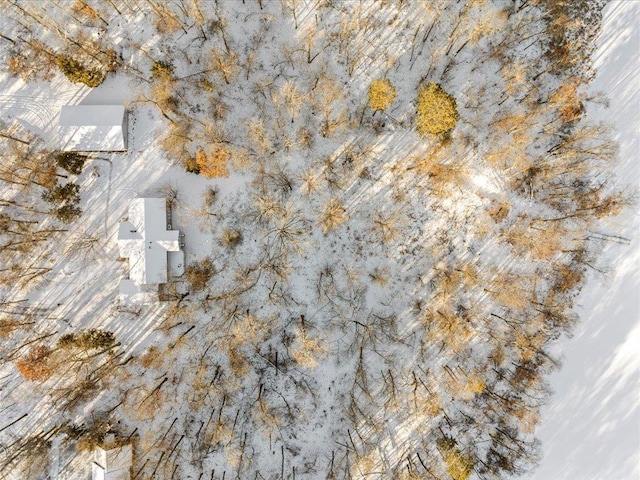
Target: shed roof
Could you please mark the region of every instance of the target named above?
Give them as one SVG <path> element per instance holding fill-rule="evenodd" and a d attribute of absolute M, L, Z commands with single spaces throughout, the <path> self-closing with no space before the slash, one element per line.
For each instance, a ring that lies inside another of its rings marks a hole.
<path fill-rule="evenodd" d="M 126 125 L 126 113 L 124 105 L 68 105 L 62 107 L 59 119 L 59 131 L 61 139 L 61 149 L 67 151 L 123 151 L 127 150 Z"/>
<path fill-rule="evenodd" d="M 132 449 L 130 444 L 113 448 L 108 448 L 96 447 L 94 454 L 94 462 L 92 466 L 93 480 L 130 480 L 130 469 L 132 465 Z"/>

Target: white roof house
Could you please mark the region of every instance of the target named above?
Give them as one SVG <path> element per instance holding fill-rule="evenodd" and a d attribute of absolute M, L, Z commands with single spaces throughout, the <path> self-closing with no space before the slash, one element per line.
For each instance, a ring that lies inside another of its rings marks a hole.
<path fill-rule="evenodd" d="M 127 117 L 125 107 L 121 105 L 68 105 L 62 107 L 59 120 L 60 149 L 64 151 L 97 152 L 127 151 Z"/>
<path fill-rule="evenodd" d="M 94 452 L 94 460 L 92 466 L 92 480 L 131 480 L 132 454 L 132 448 L 130 444 L 121 446 L 115 447 L 102 446 L 96 448 Z"/>
<path fill-rule="evenodd" d="M 182 249 L 182 236 L 178 230 L 172 230 L 168 222 L 167 206 L 165 198 L 135 198 L 129 208 L 129 215 L 127 220 L 120 223 L 118 242 L 120 256 L 129 259 L 129 279 L 123 280 L 120 288 L 121 294 L 136 294 L 142 285 L 156 285 L 168 282 L 168 266 L 172 267 L 172 274 L 177 275 L 184 273 L 184 253 Z M 173 257 L 169 266 L 169 256 Z"/>

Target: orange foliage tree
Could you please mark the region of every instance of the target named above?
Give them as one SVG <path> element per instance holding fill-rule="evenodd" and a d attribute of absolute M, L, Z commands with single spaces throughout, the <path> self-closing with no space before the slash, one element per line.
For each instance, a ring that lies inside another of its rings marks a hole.
<path fill-rule="evenodd" d="M 227 167 L 227 163 L 230 156 L 229 151 L 223 147 L 216 147 L 211 154 L 207 154 L 203 149 L 199 148 L 196 154 L 195 160 L 201 174 L 209 178 L 227 177 L 229 173 Z"/>
<path fill-rule="evenodd" d="M 48 346 L 42 345 L 38 345 L 30 348 L 27 354 L 19 359 L 17 362 L 17 367 L 22 376 L 27 380 L 32 381 L 43 381 L 50 377 L 53 372 L 52 364 L 48 361 L 52 351 Z"/>

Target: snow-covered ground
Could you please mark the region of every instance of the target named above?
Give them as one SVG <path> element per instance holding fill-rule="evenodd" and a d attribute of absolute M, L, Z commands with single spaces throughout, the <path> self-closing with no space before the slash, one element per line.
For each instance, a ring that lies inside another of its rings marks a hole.
<path fill-rule="evenodd" d="M 550 378 L 555 392 L 542 415 L 543 421 L 539 429 L 544 455 L 539 467 L 532 477 L 538 480 L 632 480 L 640 477 L 640 213 L 637 206 L 614 221 L 608 233 L 618 233 L 630 239 L 630 245 L 609 243 L 599 263 L 611 269 L 606 276 L 593 275 L 583 290 L 579 302 L 581 320 L 572 339 L 563 341 L 561 345 L 564 361 L 561 370 Z M 620 180 L 637 187 L 640 176 L 639 154 L 640 150 L 640 2 L 621 0 L 606 5 L 595 61 L 598 71 L 590 92 L 604 91 L 610 99 L 610 108 L 591 108 L 588 114 L 615 127 L 615 138 L 620 145 Z"/>
<path fill-rule="evenodd" d="M 512 143 L 510 133 L 526 127 L 534 139 L 555 109 L 540 109 L 531 125 L 523 127 L 511 113 L 521 106 L 541 49 L 516 41 L 540 28 L 534 5 L 512 14 L 446 1 L 424 15 L 434 19 L 432 36 L 409 2 L 377 11 L 364 1 L 366 19 L 353 26 L 353 46 L 373 37 L 366 63 L 337 63 L 323 36 L 340 39 L 350 11 L 309 2 L 296 14 L 273 2 L 267 9 L 247 1 L 251 14 L 240 17 L 241 2 L 224 1 L 230 21 L 231 45 L 248 58 L 236 83 L 216 79 L 222 96 L 213 103 L 233 105 L 225 129 L 240 148 L 230 179 L 208 180 L 183 171 L 160 150 L 159 140 L 168 126 L 159 113 L 140 100 L 146 91 L 134 69 L 150 70 L 150 58 L 174 60 L 185 99 L 205 90 L 192 77 L 191 39 L 160 35 L 134 15 L 125 52 L 129 68 L 93 91 L 60 81 L 27 84 L 0 73 L 0 117 L 18 120 L 53 146 L 57 113 L 63 104 L 125 104 L 131 109 L 129 153 L 96 158 L 76 180 L 81 186 L 83 213 L 81 226 L 53 248 L 52 269 L 27 299 L 44 317 L 36 333 L 60 335 L 92 327 L 112 331 L 122 347 L 98 382 L 82 381 L 84 369 L 43 386 L 22 381 L 12 363 L 5 362 L 7 386 L 0 397 L 0 418 L 21 421 L 0 433 L 0 450 L 55 424 L 114 423 L 123 435 L 136 435 L 136 478 L 232 478 L 296 478 L 334 478 L 334 468 L 341 478 L 394 478 L 399 471 L 444 470 L 435 440 L 451 430 L 471 451 L 492 439 L 479 421 L 467 423 L 489 411 L 502 421 L 502 403 L 493 393 L 512 389 L 489 365 L 488 338 L 497 334 L 496 366 L 504 365 L 502 346 L 524 360 L 540 337 L 529 331 L 515 339 L 511 323 L 493 312 L 500 302 L 519 308 L 521 292 L 528 287 L 537 301 L 536 285 L 526 287 L 529 260 L 515 254 L 495 259 L 512 247 L 486 234 L 485 224 L 516 237 L 519 213 L 532 214 L 529 200 L 517 197 L 506 186 L 508 164 L 483 171 L 482 155 L 496 159 L 509 150 L 484 150 Z M 172 225 L 186 233 L 187 266 L 211 256 L 215 267 L 205 289 L 170 305 L 149 304 L 130 311 L 117 302 L 117 284 L 128 269 L 118 258 L 115 232 L 135 196 L 168 196 L 171 189 L 177 193 Z M 584 416 L 606 442 L 606 413 L 619 420 L 618 405 L 637 415 L 626 403 L 604 401 L 623 378 L 629 381 L 628 348 L 612 354 L 638 313 L 597 323 L 588 313 L 615 311 L 602 303 L 604 288 L 596 278 L 582 300 L 583 325 L 570 346 L 586 338 L 588 354 L 602 369 L 583 379 L 577 373 L 591 372 L 568 362 L 563 373 L 577 382 L 576 392 L 560 390 L 546 415 L 554 428 L 575 432 L 581 447 L 584 435 L 560 410 L 578 411 L 566 398 L 591 406 L 580 390 L 590 390 L 597 405 Z M 423 172 L 428 182 L 412 173 L 425 148 L 410 127 L 417 85 L 429 78 L 439 79 L 458 97 L 462 118 L 449 154 L 464 168 L 431 157 L 430 162 L 448 169 Z M 462 27 L 472 29 L 481 14 L 497 45 L 521 45 L 509 54 L 523 57 L 513 72 L 494 59 L 477 56 L 490 43 L 474 29 L 468 41 L 451 39 L 466 11 L 472 12 Z M 364 111 L 366 85 L 385 73 L 398 83 L 398 98 L 386 121 Z M 48 456 L 45 475 L 62 480 L 88 476 L 88 453 L 66 468 L 64 459 L 77 454 L 60 444 Z M 632 246 L 610 244 L 604 261 L 618 266 L 617 256 L 637 252 L 633 229 L 638 217 L 629 212 L 601 232 L 632 237 Z M 602 120 L 621 118 L 619 104 L 634 114 L 634 105 L 618 96 L 619 85 L 601 77 L 594 90 L 606 90 L 615 103 Z M 328 118 L 312 149 L 292 140 L 295 126 L 319 126 L 320 112 Z M 555 465 L 540 467 L 540 478 L 554 480 L 571 455 L 555 447 L 548 428 L 542 432 L 548 449 L 561 454 Z M 305 99 L 295 117 L 278 103 L 287 85 L 304 90 Z M 506 226 L 498 228 L 488 212 L 502 194 L 513 202 Z M 512 415 L 527 424 L 525 441 L 531 437 L 537 412 L 536 397 Z M 255 113 L 268 119 L 273 138 L 244 142 L 245 130 L 260 136 L 253 120 Z M 220 240 L 225 229 L 238 228 L 244 241 L 236 248 L 224 247 Z M 598 359 L 593 346 L 604 331 L 616 343 Z M 355 120 L 329 134 L 329 119 L 339 119 L 342 106 Z M 252 71 L 250 32 L 266 42 Z M 563 478 L 625 478 L 607 469 L 588 477 L 575 470 Z M 619 62 L 617 38 L 597 62 Z M 322 218 L 336 197 L 335 226 L 324 230 Z M 638 280 L 629 262 L 626 270 L 603 281 Z M 628 463 L 638 444 L 628 439 L 620 452 Z M 514 288 L 494 278 L 496 272 L 521 280 Z M 217 188 L 214 206 L 203 204 L 208 186 Z M 264 84 L 272 87 L 258 91 L 257 102 L 243 94 Z M 77 247 L 86 236 L 94 247 L 85 254 Z M 614 18 L 632 24 L 626 9 L 620 8 Z M 632 160 L 633 145 L 622 144 L 624 158 Z M 488 117 L 501 124 L 500 129 L 484 129 Z M 547 97 L 556 86 L 540 77 Z M 447 171 L 452 185 L 437 185 Z M 490 388 L 493 400 L 475 395 Z M 409 48 L 420 36 L 425 47 Z M 523 268 L 507 268 L 510 258 Z M 85 384 L 87 397 L 75 395 Z M 491 410 L 475 398 L 493 402 Z M 604 418 L 602 429 L 591 417 Z M 310 52 L 321 51 L 315 64 Z M 619 304 L 629 305 L 629 292 Z M 621 86 L 635 88 L 628 78 Z"/>

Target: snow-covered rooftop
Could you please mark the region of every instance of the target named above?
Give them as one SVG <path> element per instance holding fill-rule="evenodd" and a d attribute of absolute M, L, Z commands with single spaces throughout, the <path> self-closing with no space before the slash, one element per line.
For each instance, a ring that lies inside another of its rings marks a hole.
<path fill-rule="evenodd" d="M 166 200 L 162 198 L 135 198 L 129 208 L 129 218 L 125 221 L 121 222 L 118 237 L 118 243 L 121 256 L 129 259 L 130 275 L 130 280 L 138 285 L 159 284 L 167 282 L 168 278 L 168 252 L 180 252 L 180 232 L 176 230 L 169 230 L 167 226 L 167 215 Z M 126 282 L 129 287 L 131 282 Z"/>
<path fill-rule="evenodd" d="M 132 464 L 132 450 L 131 445 L 125 445 L 120 447 L 104 449 L 106 448 L 97 447 L 94 454 L 94 461 L 92 467 L 92 480 L 128 480 L 132 477 L 130 471 Z"/>
<path fill-rule="evenodd" d="M 68 105 L 62 107 L 59 120 L 60 148 L 65 151 L 125 151 L 127 147 L 127 129 L 126 112 L 123 105 Z"/>

